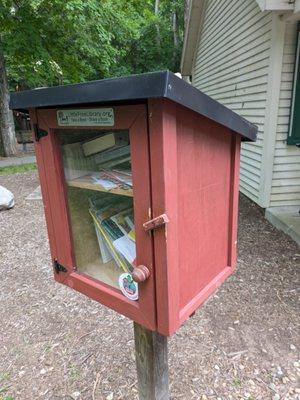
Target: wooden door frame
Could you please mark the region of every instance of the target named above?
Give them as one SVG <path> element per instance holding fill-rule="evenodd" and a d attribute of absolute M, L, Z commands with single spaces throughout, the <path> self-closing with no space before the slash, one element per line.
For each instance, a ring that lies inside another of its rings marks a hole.
<path fill-rule="evenodd" d="M 156 330 L 156 309 L 153 252 L 153 236 L 143 230 L 142 224 L 152 217 L 149 144 L 147 122 L 147 110 L 145 104 L 113 106 L 115 126 L 91 127 L 87 126 L 75 127 L 66 127 L 58 126 L 56 112 L 62 108 L 48 109 L 30 109 L 30 118 L 33 124 L 38 124 L 39 128 L 47 131 L 48 135 L 35 142 L 35 148 L 47 224 L 52 260 L 56 259 L 68 269 L 67 273 L 54 274 L 56 280 L 76 290 L 101 303 L 130 318 L 151 330 Z M 74 130 L 90 129 L 102 131 L 106 130 L 125 129 L 129 130 L 131 148 L 134 202 L 134 213 L 136 230 L 137 264 L 146 265 L 150 271 L 150 278 L 145 282 L 139 285 L 139 301 L 130 301 L 118 290 L 104 283 L 76 271 L 67 199 L 61 151 L 55 129 Z M 89 107 L 72 107 L 78 109 L 84 109 Z"/>

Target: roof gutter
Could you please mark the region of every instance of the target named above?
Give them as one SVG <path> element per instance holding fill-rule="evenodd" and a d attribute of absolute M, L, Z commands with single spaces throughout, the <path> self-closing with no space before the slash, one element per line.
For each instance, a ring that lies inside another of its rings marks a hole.
<path fill-rule="evenodd" d="M 196 52 L 195 52 L 201 28 L 204 5 L 204 0 L 190 0 L 186 27 L 185 31 L 185 35 L 183 47 L 181 63 L 181 73 L 183 77 L 188 76 L 192 74 L 193 63 Z"/>

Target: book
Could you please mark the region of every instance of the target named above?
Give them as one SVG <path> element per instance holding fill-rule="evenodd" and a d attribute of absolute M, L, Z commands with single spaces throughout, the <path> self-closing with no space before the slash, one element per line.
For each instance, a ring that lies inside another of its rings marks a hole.
<path fill-rule="evenodd" d="M 113 215 L 117 214 L 126 209 L 132 207 L 132 199 L 127 197 L 123 196 L 122 197 L 108 194 L 109 197 L 94 198 L 90 199 L 90 204 L 93 211 L 99 220 L 101 222 L 109 218 Z"/>
<path fill-rule="evenodd" d="M 95 183 L 100 185 L 106 189 L 107 190 L 118 188 L 125 190 L 127 189 L 131 189 L 132 187 L 132 179 L 131 175 L 128 175 L 120 172 L 116 172 L 109 170 L 102 170 L 100 171 L 92 174 L 91 177 Z"/>
<path fill-rule="evenodd" d="M 98 230 L 100 235 L 101 235 L 105 242 L 111 254 L 119 268 L 123 269 L 126 272 L 131 272 L 133 267 L 119 251 L 117 251 L 113 244 L 113 241 L 102 225 L 99 221 L 97 217 L 94 213 L 92 209 L 89 210 L 89 211 Z"/>
<path fill-rule="evenodd" d="M 94 183 L 98 184 L 104 188 L 104 189 L 109 190 L 113 189 L 118 187 L 118 184 L 112 180 L 107 178 L 107 176 L 101 176 L 101 173 L 95 173 L 91 175 L 91 177 L 94 182 Z"/>
<path fill-rule="evenodd" d="M 100 232 L 97 224 L 96 223 L 94 217 L 93 219 L 94 225 L 96 233 L 98 243 L 102 260 L 103 263 L 106 263 L 112 260 L 113 258 L 106 242 Z M 112 204 L 115 200 L 115 196 L 108 194 L 104 197 L 98 197 L 100 196 L 90 197 L 89 200 L 91 210 L 95 213 L 97 209 L 98 209 L 107 205 L 107 202 L 112 202 Z"/>
<path fill-rule="evenodd" d="M 113 205 L 116 203 L 120 203 L 120 199 L 116 197 L 116 196 L 112 194 L 106 193 L 105 196 L 99 196 L 98 194 L 90 197 L 89 196 L 89 200 L 90 206 L 94 211 L 102 209 L 102 208 L 107 207 L 108 204 Z M 123 209 L 125 209 L 130 204 L 128 200 L 126 202 L 123 198 L 121 202 Z"/>
<path fill-rule="evenodd" d="M 82 142 L 82 146 L 83 152 L 85 156 L 89 156 L 103 151 L 111 148 L 115 146 L 116 143 L 114 133 L 109 133 L 111 134 L 106 134 L 102 136 L 96 138 L 83 143 Z"/>
<path fill-rule="evenodd" d="M 109 178 L 123 185 L 124 184 L 129 187 L 132 188 L 132 176 L 131 171 L 129 172 L 126 171 L 126 172 L 115 170 L 102 170 L 106 175 Z"/>
<path fill-rule="evenodd" d="M 113 241 L 113 245 L 117 251 L 123 255 L 127 261 L 131 264 L 135 261 L 136 257 L 136 249 L 135 244 L 133 241 L 129 239 L 127 235 L 124 235 L 119 238 Z"/>
<path fill-rule="evenodd" d="M 132 199 L 125 198 L 109 194 L 103 196 L 97 196 L 89 198 L 90 206 L 90 213 L 93 219 L 95 227 L 102 260 L 109 260 L 109 253 L 119 267 L 125 271 L 131 271 L 136 257 L 134 221 L 133 206 Z"/>
<path fill-rule="evenodd" d="M 65 176 L 66 180 L 72 180 L 89 174 L 97 169 L 97 164 L 91 159 L 84 156 L 81 144 L 79 143 L 73 143 L 69 144 L 62 145 L 62 151 L 64 168 Z"/>
<path fill-rule="evenodd" d="M 122 233 L 134 242 L 135 242 L 135 235 L 133 219 L 133 208 L 131 208 L 123 211 L 111 217 L 111 220 L 115 222 L 115 223 L 119 228 Z"/>
<path fill-rule="evenodd" d="M 94 220 L 94 225 L 98 242 L 99 247 L 101 255 L 102 261 L 104 263 L 106 263 L 112 260 L 113 258 L 106 243 L 101 234 Z"/>
<path fill-rule="evenodd" d="M 128 159 L 130 155 L 130 145 L 122 145 L 94 154 L 92 157 L 95 163 L 99 165 L 99 164 L 103 164 L 107 162 L 113 162 L 111 161 L 120 159 L 121 160 Z"/>

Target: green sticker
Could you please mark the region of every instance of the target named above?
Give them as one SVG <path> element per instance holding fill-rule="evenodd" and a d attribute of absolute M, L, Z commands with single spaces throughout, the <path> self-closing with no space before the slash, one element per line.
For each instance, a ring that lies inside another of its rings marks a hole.
<path fill-rule="evenodd" d="M 57 121 L 59 126 L 114 126 L 114 110 L 111 108 L 98 108 L 96 109 L 77 109 L 61 110 L 57 111 Z"/>

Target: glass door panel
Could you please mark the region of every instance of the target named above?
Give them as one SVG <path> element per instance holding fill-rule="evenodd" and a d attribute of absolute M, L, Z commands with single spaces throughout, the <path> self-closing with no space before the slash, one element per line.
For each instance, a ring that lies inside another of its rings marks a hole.
<path fill-rule="evenodd" d="M 92 129 L 86 130 L 69 130 L 56 129 L 61 147 L 67 192 L 67 197 L 75 258 L 77 271 L 119 289 L 122 281 L 121 288 L 122 292 L 132 299 L 137 299 L 137 284 L 132 281 L 131 273 L 135 263 L 136 253 L 133 202 L 133 191 L 129 132 L 125 130 L 120 130 L 100 132 Z"/>

